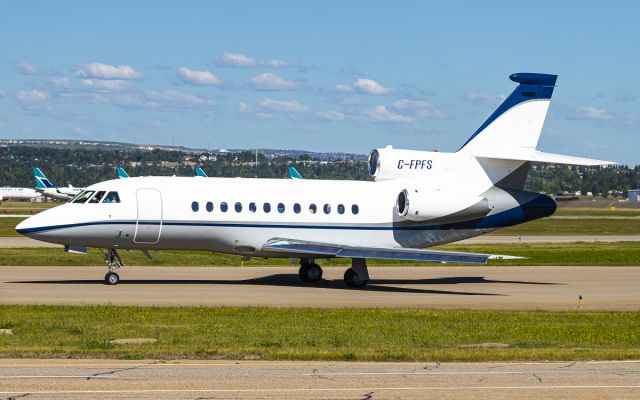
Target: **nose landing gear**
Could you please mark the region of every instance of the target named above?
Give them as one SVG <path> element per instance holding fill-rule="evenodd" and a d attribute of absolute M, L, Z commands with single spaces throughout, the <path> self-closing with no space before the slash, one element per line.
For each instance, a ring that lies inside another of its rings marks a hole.
<path fill-rule="evenodd" d="M 105 285 L 114 285 L 118 284 L 119 280 L 119 275 L 114 271 L 119 268 L 124 267 L 124 263 L 118 254 L 115 249 L 109 249 L 105 254 L 105 262 L 108 268 L 108 272 L 105 276 Z"/>

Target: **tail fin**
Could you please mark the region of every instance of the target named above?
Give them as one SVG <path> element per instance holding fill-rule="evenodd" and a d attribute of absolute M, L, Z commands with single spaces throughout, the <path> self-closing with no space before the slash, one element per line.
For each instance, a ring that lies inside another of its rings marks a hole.
<path fill-rule="evenodd" d="M 37 189 L 41 189 L 56 188 L 56 187 L 53 183 L 49 181 L 39 168 L 35 167 L 32 167 L 34 175 L 35 183 Z"/>
<path fill-rule="evenodd" d="M 196 167 L 195 170 L 195 175 L 201 177 L 208 177 L 208 175 L 204 172 L 202 168 L 198 167 Z"/>
<path fill-rule="evenodd" d="M 129 178 L 129 177 L 128 173 L 121 167 L 119 166 L 116 168 L 118 177 L 122 179 L 125 178 Z"/>
<path fill-rule="evenodd" d="M 512 81 L 519 83 L 519 85 L 458 151 L 462 153 L 481 154 L 497 150 L 520 152 L 524 150 L 534 150 L 537 145 L 550 102 L 556 81 L 557 75 L 529 73 L 519 73 L 509 76 Z"/>
<path fill-rule="evenodd" d="M 479 158 L 525 162 L 537 162 L 582 165 L 604 165 L 615 164 L 615 162 L 554 154 L 541 152 L 536 149 L 550 102 L 556 81 L 557 75 L 529 73 L 519 73 L 509 76 L 512 81 L 520 84 L 497 109 L 467 141 L 457 152 L 471 154 Z"/>
<path fill-rule="evenodd" d="M 304 179 L 294 166 L 289 166 L 288 169 L 288 171 L 290 178 L 295 179 Z"/>

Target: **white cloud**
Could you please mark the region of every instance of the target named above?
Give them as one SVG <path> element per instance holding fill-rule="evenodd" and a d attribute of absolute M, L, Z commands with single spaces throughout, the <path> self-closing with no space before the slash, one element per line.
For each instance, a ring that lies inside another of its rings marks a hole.
<path fill-rule="evenodd" d="M 255 88 L 259 90 L 289 90 L 295 88 L 296 86 L 294 82 L 286 80 L 278 75 L 273 73 L 265 73 L 252 77 L 250 81 Z"/>
<path fill-rule="evenodd" d="M 81 79 L 80 82 L 83 87 L 89 89 L 97 91 L 104 91 L 108 92 L 117 91 L 123 91 L 128 89 L 129 85 L 127 81 L 123 80 L 110 80 L 88 79 Z"/>
<path fill-rule="evenodd" d="M 117 66 L 100 63 L 93 63 L 89 64 L 85 64 L 79 65 L 76 71 L 77 75 L 84 78 L 107 79 L 123 79 L 127 80 L 136 79 L 141 79 L 145 76 L 128 65 L 121 65 Z"/>
<path fill-rule="evenodd" d="M 30 63 L 26 62 L 21 62 L 14 64 L 14 69 L 15 69 L 20 72 L 27 75 L 35 75 L 39 72 L 37 68 L 37 67 Z"/>
<path fill-rule="evenodd" d="M 0 98 L 5 96 L 6 95 L 5 91 L 1 90 L 0 91 Z"/>
<path fill-rule="evenodd" d="M 204 86 L 209 85 L 218 85 L 222 82 L 218 77 L 209 71 L 205 70 L 204 71 L 192 70 L 185 67 L 180 67 L 176 75 L 184 82 L 188 84 L 195 85 L 200 85 Z"/>
<path fill-rule="evenodd" d="M 358 79 L 354 84 L 354 86 L 359 92 L 367 94 L 376 95 L 382 95 L 391 92 L 391 89 L 385 87 L 376 81 L 371 79 Z"/>
<path fill-rule="evenodd" d="M 589 119 L 611 119 L 612 117 L 610 113 L 607 110 L 590 106 L 589 106 L 576 109 L 580 116 Z"/>
<path fill-rule="evenodd" d="M 238 107 L 238 111 L 242 113 L 246 113 L 251 112 L 251 107 L 245 102 L 240 102 Z"/>
<path fill-rule="evenodd" d="M 268 110 L 277 112 L 298 113 L 304 113 L 309 111 L 309 108 L 295 100 L 290 100 L 286 101 L 276 100 L 269 98 L 264 98 L 259 100 L 259 105 Z"/>
<path fill-rule="evenodd" d="M 390 112 L 384 105 L 380 105 L 375 107 L 365 110 L 365 114 L 374 121 L 379 122 L 393 122 L 408 123 L 413 121 L 415 119 L 412 117 Z"/>
<path fill-rule="evenodd" d="M 471 93 L 464 96 L 463 95 L 463 99 L 475 105 L 492 106 L 496 106 L 504 101 L 507 98 L 503 95 L 497 95 L 483 94 Z"/>
<path fill-rule="evenodd" d="M 440 118 L 445 116 L 445 113 L 441 110 L 437 108 L 432 104 L 426 101 L 420 100 L 399 99 L 393 103 L 394 108 L 401 110 L 415 110 L 415 114 L 419 117 L 432 118 Z"/>
<path fill-rule="evenodd" d="M 350 85 L 344 84 L 337 84 L 336 83 L 335 88 L 338 92 L 347 93 L 351 93 L 355 90 Z"/>
<path fill-rule="evenodd" d="M 45 102 L 51 99 L 51 95 L 43 91 L 36 89 L 29 91 L 22 91 L 18 92 L 17 97 L 20 102 L 27 103 L 40 103 Z"/>
<path fill-rule="evenodd" d="M 264 61 L 260 61 L 250 56 L 236 53 L 224 52 L 218 63 L 223 66 L 231 67 L 254 68 L 261 67 L 282 68 L 291 66 L 294 64 L 287 61 L 275 59 Z"/>
<path fill-rule="evenodd" d="M 48 79 L 48 83 L 52 86 L 54 91 L 65 91 L 71 89 L 72 85 L 71 81 L 68 77 L 64 76 L 62 77 L 56 77 Z"/>
<path fill-rule="evenodd" d="M 346 117 L 344 113 L 332 110 L 327 110 L 329 111 L 320 111 L 315 113 L 315 114 L 318 118 L 330 121 L 336 122 L 340 121 L 344 121 Z"/>
<path fill-rule="evenodd" d="M 213 105 L 212 101 L 193 95 L 166 89 L 165 91 L 148 91 L 141 93 L 129 93 L 116 96 L 109 98 L 102 96 L 94 97 L 92 101 L 96 104 L 102 104 L 107 103 L 128 108 L 132 107 L 139 108 L 155 109 L 169 111 L 186 110 L 204 108 Z"/>

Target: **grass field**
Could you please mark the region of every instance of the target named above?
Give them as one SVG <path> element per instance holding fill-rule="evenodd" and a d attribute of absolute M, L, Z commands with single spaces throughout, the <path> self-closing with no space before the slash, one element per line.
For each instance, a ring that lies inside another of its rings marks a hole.
<path fill-rule="evenodd" d="M 22 236 L 15 231 L 15 226 L 25 218 L 2 217 L 0 220 L 0 237 L 11 237 Z"/>
<path fill-rule="evenodd" d="M 0 306 L 0 328 L 13 329 L 13 335 L 0 335 L 0 357 L 100 357 L 134 359 L 141 358 L 209 358 L 244 359 L 451 361 L 627 359 L 640 357 L 640 312 L 539 312 L 399 310 L 371 309 L 201 308 L 153 308 L 98 306 Z M 158 343 L 141 345 L 114 345 L 109 341 L 122 338 L 156 338 Z M 498 343 L 492 348 L 481 347 L 487 343 Z"/>
<path fill-rule="evenodd" d="M 521 256 L 528 259 L 516 260 L 490 260 L 489 265 L 588 265 L 607 266 L 640 265 L 640 245 L 635 242 L 606 243 L 533 244 L 475 245 L 449 245 L 436 247 L 437 249 Z M 0 248 L 0 265 L 9 265 L 18 266 L 23 265 L 44 266 L 67 265 L 104 265 L 102 253 L 95 249 L 90 249 L 87 255 L 65 253 L 61 248 Z M 153 261 L 149 261 L 138 251 L 121 251 L 120 253 L 126 265 L 181 266 L 241 266 L 240 257 L 213 253 L 181 251 L 152 251 Z M 266 259 L 254 258 L 244 263 L 244 266 L 289 265 L 289 259 Z M 422 262 L 379 260 L 371 259 L 368 265 L 410 265 L 429 266 L 435 264 Z M 351 260 L 343 259 L 320 260 L 321 266 L 347 266 Z"/>

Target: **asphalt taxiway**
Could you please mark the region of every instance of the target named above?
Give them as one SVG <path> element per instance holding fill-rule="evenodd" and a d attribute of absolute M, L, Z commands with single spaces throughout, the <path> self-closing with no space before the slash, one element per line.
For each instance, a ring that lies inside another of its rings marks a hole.
<path fill-rule="evenodd" d="M 640 267 L 550 266 L 520 267 L 454 266 L 396 267 L 370 267 L 370 284 L 363 289 L 349 289 L 342 280 L 345 268 L 325 267 L 323 279 L 317 283 L 303 283 L 299 280 L 296 266 L 284 267 L 126 267 L 118 271 L 122 280 L 115 286 L 104 285 L 105 267 L 0 267 L 0 304 L 103 304 L 157 306 L 272 306 L 295 307 L 421 307 L 447 309 L 509 309 L 576 310 L 579 306 L 578 298 L 582 296 L 582 310 L 640 310 Z"/>
<path fill-rule="evenodd" d="M 108 360 L 20 360 L 0 359 L 0 398 L 58 399 L 129 398 L 214 399 L 418 399 L 535 399 L 552 398 L 598 400 L 606 398 L 635 399 L 640 398 L 640 361 L 480 363 L 383 363 L 337 362 L 247 361 L 166 361 L 156 360 L 134 361 Z"/>

